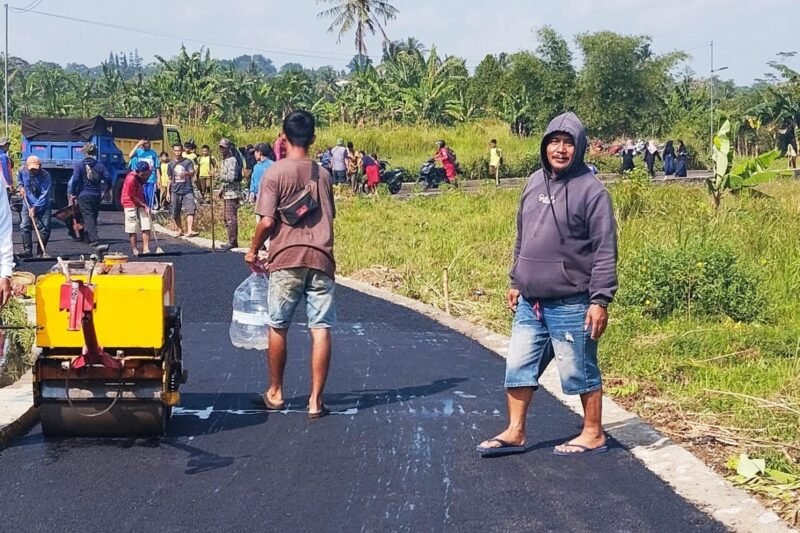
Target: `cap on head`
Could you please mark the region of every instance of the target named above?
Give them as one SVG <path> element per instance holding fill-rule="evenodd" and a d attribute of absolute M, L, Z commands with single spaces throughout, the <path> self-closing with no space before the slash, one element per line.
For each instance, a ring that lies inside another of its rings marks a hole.
<path fill-rule="evenodd" d="M 41 169 L 41 160 L 35 155 L 30 155 L 26 160 L 26 167 L 28 170 L 37 169 Z"/>
<path fill-rule="evenodd" d="M 233 142 L 226 138 L 222 138 L 219 142 L 218 146 L 221 147 L 229 149 L 233 147 Z"/>
<path fill-rule="evenodd" d="M 339 146 L 345 146 L 344 140 L 340 138 L 338 140 L 337 138 L 336 145 Z"/>
<path fill-rule="evenodd" d="M 138 161 L 135 167 L 135 171 L 138 173 L 149 173 L 151 172 L 150 165 L 145 161 Z"/>
<path fill-rule="evenodd" d="M 436 143 L 436 145 L 440 148 L 441 148 L 447 145 L 446 144 L 444 140 L 438 140 Z"/>
<path fill-rule="evenodd" d="M 97 147 L 95 144 L 91 143 L 86 143 L 83 147 L 83 152 L 85 156 L 96 155 L 97 153 Z"/>

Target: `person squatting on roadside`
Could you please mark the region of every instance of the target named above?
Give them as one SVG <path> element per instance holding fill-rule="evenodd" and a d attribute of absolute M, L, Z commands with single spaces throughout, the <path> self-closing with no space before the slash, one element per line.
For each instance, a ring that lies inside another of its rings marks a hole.
<path fill-rule="evenodd" d="M 184 157 L 183 146 L 177 142 L 173 147 L 174 158 L 168 165 L 167 169 L 170 180 L 170 189 L 168 193 L 167 200 L 170 205 L 172 217 L 178 230 L 178 236 L 195 237 L 199 234 L 193 230 L 194 219 L 197 208 L 192 183 L 192 179 L 195 173 L 195 167 L 191 160 Z M 184 233 L 182 228 L 181 215 L 185 210 L 188 230 Z"/>
<path fill-rule="evenodd" d="M 273 164 L 263 176 L 255 212 L 261 216 L 245 260 L 253 268 L 259 268 L 258 251 L 270 237 L 268 319 L 270 326 L 268 356 L 268 389 L 262 396 L 268 410 L 284 410 L 283 379 L 287 356 L 287 336 L 296 308 L 301 301 L 305 300 L 311 342 L 311 391 L 308 408 L 308 418 L 317 419 L 331 413 L 322 400 L 331 360 L 331 328 L 337 319 L 334 302 L 335 274 L 333 219 L 335 212 L 331 175 L 309 157 L 309 149 L 315 140 L 315 118 L 307 111 L 294 111 L 285 118 L 283 126 L 287 141 L 287 157 Z"/>
<path fill-rule="evenodd" d="M 230 140 L 224 138 L 219 141 L 219 146 L 222 159 L 219 176 L 222 183 L 222 188 L 220 192 L 220 197 L 223 201 L 224 205 L 223 217 L 227 232 L 228 243 L 219 248 L 224 252 L 238 247 L 238 213 L 243 175 L 243 169 L 235 153 L 236 148 Z"/>
<path fill-rule="evenodd" d="M 32 155 L 27 158 L 25 165 L 18 173 L 17 182 L 24 200 L 21 215 L 20 231 L 22 236 L 23 250 L 21 257 L 32 257 L 33 225 L 36 224 L 41 240 L 41 246 L 37 241 L 37 258 L 42 256 L 49 240 L 51 232 L 51 219 L 52 215 L 50 197 L 50 193 L 52 186 L 52 179 L 49 173 L 41 167 L 41 161 L 37 156 Z"/>
<path fill-rule="evenodd" d="M 84 222 L 86 239 L 91 246 L 96 246 L 99 242 L 97 223 L 102 197 L 106 189 L 111 184 L 109 172 L 103 164 L 97 160 L 97 147 L 92 143 L 87 143 L 83 148 L 85 159 L 74 165 L 73 172 L 68 184 L 68 195 L 72 204 L 76 199 Z"/>
<path fill-rule="evenodd" d="M 131 251 L 134 256 L 140 255 L 137 245 L 137 233 L 142 232 L 142 253 L 151 253 L 149 248 L 151 227 L 150 209 L 146 203 L 144 191 L 144 185 L 150 177 L 151 170 L 147 162 L 139 161 L 134 169 L 126 176 L 121 193 L 121 203 L 123 207 L 125 231 L 129 236 Z"/>
<path fill-rule="evenodd" d="M 602 426 L 602 382 L 597 356 L 597 345 L 608 323 L 607 308 L 617 289 L 617 245 L 616 224 L 608 191 L 583 162 L 587 141 L 584 126 L 572 112 L 554 118 L 548 126 L 540 148 L 543 167 L 529 178 L 524 189 L 517 217 L 517 234 L 507 302 L 514 314 L 505 381 L 509 421 L 506 429 L 498 435 L 481 443 L 477 449 L 484 457 L 521 453 L 527 450 L 526 417 L 534 392 L 547 365 L 554 359 L 558 368 L 563 393 L 580 395 L 584 411 L 584 422 L 581 434 L 554 448 L 555 455 L 571 455 L 607 452 L 606 438 Z"/>

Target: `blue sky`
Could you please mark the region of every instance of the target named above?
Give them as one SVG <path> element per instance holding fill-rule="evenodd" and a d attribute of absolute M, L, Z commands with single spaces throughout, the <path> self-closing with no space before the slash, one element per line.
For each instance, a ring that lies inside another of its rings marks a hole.
<path fill-rule="evenodd" d="M 693 55 L 687 66 L 703 76 L 709 71 L 710 40 L 715 40 L 715 65 L 730 67 L 720 76 L 747 85 L 770 69 L 765 65 L 780 51 L 800 51 L 800 5 L 797 0 L 677 0 L 668 3 L 639 0 L 572 0 L 564 2 L 533 0 L 394 0 L 401 14 L 386 27 L 390 38 L 399 39 L 414 35 L 428 47 L 435 45 L 441 53 L 464 57 L 472 68 L 488 53 L 509 52 L 535 48 L 534 27 L 548 24 L 567 37 L 574 49 L 574 34 L 606 30 L 622 33 L 650 35 L 657 53 L 680 49 Z M 287 62 L 300 62 L 307 66 L 332 65 L 341 69 L 352 56 L 354 45 L 350 35 L 337 45 L 335 35 L 327 32 L 328 23 L 315 16 L 323 8 L 313 0 L 225 0 L 221 2 L 213 0 L 11 0 L 10 6 L 20 8 L 39 3 L 34 10 L 150 30 L 151 35 L 51 18 L 39 14 L 10 11 L 10 53 L 28 60 L 98 64 L 112 51 L 138 50 L 148 63 L 155 54 L 174 55 L 183 40 L 190 50 L 207 43 L 215 57 L 227 58 L 249 53 L 262 53 L 279 66 Z M 380 40 L 372 37 L 368 43 L 370 54 L 380 55 Z M 789 64 L 800 70 L 800 56 L 791 59 Z"/>

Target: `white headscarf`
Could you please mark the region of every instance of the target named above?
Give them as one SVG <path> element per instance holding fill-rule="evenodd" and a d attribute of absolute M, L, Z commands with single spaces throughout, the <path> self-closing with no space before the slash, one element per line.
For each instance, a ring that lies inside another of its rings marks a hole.
<path fill-rule="evenodd" d="M 652 141 L 649 141 L 647 149 L 650 154 L 654 154 L 658 149 L 654 141 L 650 140 Z"/>
<path fill-rule="evenodd" d="M 628 140 L 625 147 L 625 150 L 635 150 L 635 146 L 633 141 L 632 140 Z"/>

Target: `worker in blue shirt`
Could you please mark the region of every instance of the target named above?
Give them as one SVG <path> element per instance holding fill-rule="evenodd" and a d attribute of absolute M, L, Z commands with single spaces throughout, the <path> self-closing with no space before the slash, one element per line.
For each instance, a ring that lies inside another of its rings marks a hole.
<path fill-rule="evenodd" d="M 20 228 L 22 236 L 23 250 L 21 257 L 32 257 L 32 236 L 33 224 L 36 224 L 42 242 L 37 244 L 37 256 L 41 257 L 44 253 L 51 233 L 51 210 L 50 193 L 52 186 L 52 179 L 49 173 L 41 167 L 41 161 L 37 156 L 31 155 L 27 159 L 23 168 L 19 171 L 17 179 L 20 189 L 20 193 L 23 197 L 23 208 L 21 212 L 21 221 Z"/>
<path fill-rule="evenodd" d="M 250 181 L 249 196 L 249 202 L 254 203 L 258 197 L 260 185 L 263 175 L 273 162 L 268 156 L 271 147 L 264 143 L 260 143 L 255 146 L 254 151 L 255 158 L 257 162 L 254 166 Z"/>
<path fill-rule="evenodd" d="M 151 148 L 151 143 L 149 138 L 142 138 L 129 153 L 130 165 L 131 170 L 135 169 L 139 161 L 143 161 L 147 162 L 151 169 L 151 173 L 147 181 L 143 186 L 145 197 L 145 201 L 151 210 L 155 205 L 155 196 L 156 186 L 160 172 L 160 158 L 158 153 Z"/>
<path fill-rule="evenodd" d="M 93 246 L 99 245 L 99 237 L 97 227 L 97 220 L 103 195 L 111 183 L 109 171 L 97 158 L 98 151 L 96 145 L 88 142 L 83 148 L 85 159 L 75 164 L 73 168 L 73 173 L 68 183 L 68 193 L 71 204 L 78 203 L 85 227 L 86 240 Z"/>
<path fill-rule="evenodd" d="M 8 155 L 8 153 L 10 146 L 10 140 L 6 137 L 0 137 L 0 172 L 4 181 L 7 190 L 13 188 L 13 179 L 11 161 Z"/>

